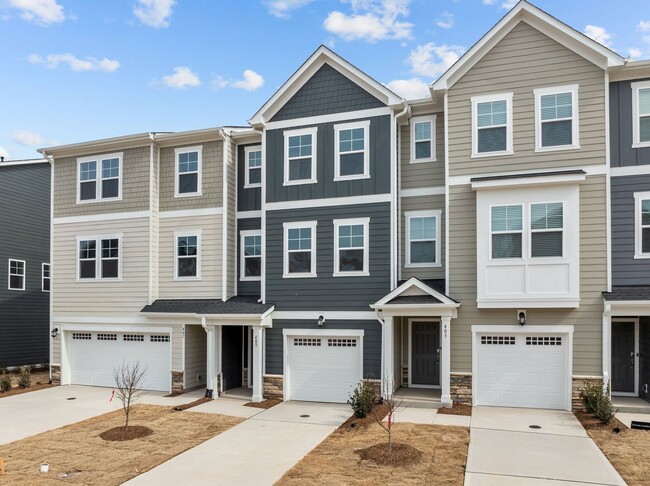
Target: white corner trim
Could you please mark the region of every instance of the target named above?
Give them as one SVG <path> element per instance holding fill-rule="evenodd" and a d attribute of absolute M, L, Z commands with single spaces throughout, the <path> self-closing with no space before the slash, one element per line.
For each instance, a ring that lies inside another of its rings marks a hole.
<path fill-rule="evenodd" d="M 331 207 L 353 205 L 363 204 L 386 203 L 391 202 L 391 193 L 379 194 L 365 196 L 354 196 L 303 200 L 297 201 L 285 201 L 265 203 L 265 211 L 278 210 L 287 210 L 294 209 L 298 206 L 301 208 L 310 208 Z"/>
<path fill-rule="evenodd" d="M 215 207 L 213 208 L 208 208 L 190 209 L 184 210 L 164 211 L 159 213 L 159 217 L 162 219 L 171 218 L 186 218 L 200 216 L 220 215 L 224 213 L 224 209 L 221 207 Z"/>
<path fill-rule="evenodd" d="M 417 197 L 424 196 L 445 195 L 445 186 L 433 186 L 431 187 L 409 188 L 400 190 L 400 197 Z"/>
<path fill-rule="evenodd" d="M 85 216 L 60 217 L 52 219 L 52 224 L 64 224 L 79 223 L 94 222 L 109 221 L 133 219 L 143 218 L 147 218 L 151 216 L 151 211 L 138 211 L 118 213 L 97 214 Z"/>
<path fill-rule="evenodd" d="M 236 214 L 236 218 L 239 219 L 260 218 L 262 217 L 262 211 L 260 210 L 252 210 L 250 211 L 237 211 Z"/>

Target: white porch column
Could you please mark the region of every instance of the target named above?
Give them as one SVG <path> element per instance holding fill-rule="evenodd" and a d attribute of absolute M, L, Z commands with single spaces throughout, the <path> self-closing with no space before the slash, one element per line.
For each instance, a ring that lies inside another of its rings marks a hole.
<path fill-rule="evenodd" d="M 263 399 L 263 327 L 259 326 L 252 326 L 252 354 L 253 389 L 252 402 L 261 402 Z"/>
<path fill-rule="evenodd" d="M 395 390 L 394 368 L 393 335 L 394 320 L 393 316 L 383 317 L 382 334 L 382 396 L 386 398 Z"/>
<path fill-rule="evenodd" d="M 605 303 L 605 310 L 603 314 L 603 319 L 602 323 L 603 327 L 603 346 L 602 350 L 603 368 L 603 383 L 606 388 L 611 376 L 611 332 L 612 328 L 611 321 L 611 305 Z"/>
<path fill-rule="evenodd" d="M 450 325 L 451 317 L 447 316 L 441 316 L 442 324 L 442 328 L 441 343 L 442 347 L 441 358 L 441 401 L 443 405 L 452 405 L 452 401 L 450 393 L 450 333 L 451 327 Z"/>
<path fill-rule="evenodd" d="M 206 397 L 214 397 L 215 384 L 215 358 L 214 354 L 215 350 L 214 330 L 214 326 L 205 326 L 204 328 L 206 332 L 206 350 L 207 354 L 206 365 L 207 370 L 206 377 Z"/>

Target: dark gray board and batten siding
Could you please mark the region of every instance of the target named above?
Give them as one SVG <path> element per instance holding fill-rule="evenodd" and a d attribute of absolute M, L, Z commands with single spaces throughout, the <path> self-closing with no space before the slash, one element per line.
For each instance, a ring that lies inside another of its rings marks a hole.
<path fill-rule="evenodd" d="M 0 166 L 0 365 L 12 366 L 49 363 L 49 292 L 42 292 L 42 263 L 50 263 L 50 163 Z M 24 260 L 26 270 L 25 291 L 8 290 L 8 259 Z"/>
<path fill-rule="evenodd" d="M 611 167 L 619 167 L 645 165 L 650 164 L 650 147 L 640 148 L 632 148 L 633 140 L 633 117 L 632 94 L 631 84 L 637 81 L 645 81 L 642 79 L 634 81 L 623 81 L 610 83 L 610 141 Z M 650 186 L 646 186 L 649 190 Z"/>
<path fill-rule="evenodd" d="M 261 151 L 261 144 L 255 144 L 239 145 L 237 149 L 237 158 L 238 162 L 237 173 L 237 211 L 253 211 L 261 209 L 261 187 L 245 188 L 245 173 L 246 167 L 245 148 L 248 147 L 259 146 Z"/>
<path fill-rule="evenodd" d="M 237 276 L 237 291 L 238 295 L 255 296 L 260 296 L 260 281 L 242 281 L 241 276 L 243 273 L 243 268 L 240 267 L 241 258 L 238 258 L 237 264 L 238 268 Z M 243 218 L 237 220 L 237 255 L 241 257 L 241 231 L 261 229 L 261 218 Z"/>

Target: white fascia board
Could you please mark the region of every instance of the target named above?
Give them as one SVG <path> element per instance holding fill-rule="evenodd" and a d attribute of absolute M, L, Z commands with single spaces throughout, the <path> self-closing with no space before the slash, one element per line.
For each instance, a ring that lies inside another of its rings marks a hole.
<path fill-rule="evenodd" d="M 574 331 L 574 325 L 508 325 L 471 325 L 471 331 L 473 334 L 480 333 L 516 333 L 518 334 L 522 333 L 526 334 L 530 333 L 541 334 L 554 334 L 558 333 L 562 334 L 572 334 Z"/>
<path fill-rule="evenodd" d="M 484 300 L 477 300 L 477 307 L 486 309 L 493 308 L 497 308 L 501 309 L 506 308 L 572 308 L 579 308 L 580 299 L 561 299 L 548 297 L 548 299 L 524 299 L 520 300 L 514 299 L 506 299 L 500 300 L 496 299 Z"/>
<path fill-rule="evenodd" d="M 488 180 L 471 182 L 471 186 L 473 190 L 482 189 L 500 189 L 510 187 L 517 187 L 535 185 L 554 185 L 572 183 L 577 183 L 586 180 L 586 174 L 565 174 L 567 175 L 556 174 L 556 175 L 525 177 L 520 177 Z"/>
<path fill-rule="evenodd" d="M 73 156 L 115 150 L 116 148 L 123 149 L 144 146 L 148 146 L 154 139 L 154 134 L 149 132 L 90 141 L 38 149 L 38 152 L 45 156 L 61 157 L 68 156 Z"/>
<path fill-rule="evenodd" d="M 380 313 L 382 317 L 427 317 L 431 318 L 444 317 L 457 318 L 457 307 L 440 304 L 434 304 L 404 305 L 396 304 L 394 305 L 387 305 L 375 308 L 376 311 Z"/>
<path fill-rule="evenodd" d="M 448 186 L 466 185 L 471 183 L 471 179 L 476 178 L 481 178 L 495 176 L 522 176 L 534 172 L 530 170 L 521 170 L 517 171 L 498 172 L 488 173 L 481 173 L 459 176 L 448 176 Z M 533 171 L 538 174 L 548 173 L 549 176 L 559 171 L 563 172 L 581 170 L 585 172 L 587 176 L 604 175 L 609 174 L 609 169 L 607 165 L 603 163 L 603 164 L 563 167 L 557 167 Z"/>
<path fill-rule="evenodd" d="M 49 163 L 49 160 L 45 158 L 41 159 L 34 159 L 24 160 L 10 161 L 0 162 L 0 168 L 12 166 L 30 165 L 37 164 L 45 163 Z"/>
<path fill-rule="evenodd" d="M 403 293 L 411 287 L 416 287 L 418 288 L 427 294 L 439 300 L 442 304 L 414 304 L 411 306 L 415 307 L 424 305 L 429 306 L 435 305 L 439 307 L 441 306 L 448 305 L 454 307 L 458 307 L 460 304 L 452 300 L 424 283 L 415 277 L 411 277 L 411 278 L 371 306 L 371 308 L 382 308 L 386 307 L 386 304 Z M 399 306 L 403 308 L 408 307 L 401 303 Z"/>
<path fill-rule="evenodd" d="M 366 332 L 362 329 L 327 329 L 323 328 L 315 329 L 285 329 L 283 331 L 283 336 L 331 336 L 354 337 L 363 337 Z"/>
<path fill-rule="evenodd" d="M 271 317 L 275 320 L 285 319 L 286 320 L 310 320 L 317 321 L 321 315 L 327 320 L 376 320 L 377 318 L 376 313 L 371 311 L 348 311 L 350 312 L 342 311 L 274 311 Z"/>

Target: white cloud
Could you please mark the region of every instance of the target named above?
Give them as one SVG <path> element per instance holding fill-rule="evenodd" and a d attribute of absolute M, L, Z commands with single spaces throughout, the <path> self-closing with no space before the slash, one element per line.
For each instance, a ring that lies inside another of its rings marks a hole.
<path fill-rule="evenodd" d="M 441 16 L 441 17 L 436 23 L 436 25 L 442 28 L 448 29 L 453 27 L 454 25 L 454 15 L 448 12 L 444 12 Z"/>
<path fill-rule="evenodd" d="M 80 59 L 71 54 L 51 54 L 44 57 L 37 54 L 32 54 L 28 57 L 28 61 L 33 64 L 43 64 L 46 68 L 55 69 L 61 64 L 67 64 L 72 71 L 80 72 L 85 71 L 97 71 L 112 72 L 118 69 L 120 65 L 118 61 L 109 59 L 105 57 L 102 59 L 98 59 L 91 57 L 84 59 Z"/>
<path fill-rule="evenodd" d="M 230 84 L 232 87 L 245 90 L 246 91 L 254 91 L 258 89 L 263 86 L 264 82 L 264 78 L 260 75 L 252 70 L 248 69 L 244 71 L 242 80 L 236 81 Z"/>
<path fill-rule="evenodd" d="M 39 146 L 44 144 L 44 138 L 40 134 L 26 130 L 17 130 L 12 133 L 11 138 L 13 142 L 21 145 L 30 146 Z"/>
<path fill-rule="evenodd" d="M 639 49 L 635 48 L 629 48 L 628 52 L 629 54 L 628 55 L 631 60 L 638 60 L 642 57 L 643 53 L 643 51 Z"/>
<path fill-rule="evenodd" d="M 268 0 L 264 2 L 270 14 L 276 17 L 281 18 L 289 18 L 291 11 L 295 10 L 307 5 L 314 0 Z"/>
<path fill-rule="evenodd" d="M 403 21 L 409 14 L 408 6 L 411 0 L 345 0 L 351 5 L 352 13 L 348 14 L 338 11 L 334 11 L 329 13 L 323 24 L 327 31 L 348 41 L 357 40 L 364 40 L 372 43 L 379 40 L 394 39 L 407 39 L 412 37 L 412 30 L 413 24 Z"/>
<path fill-rule="evenodd" d="M 483 4 L 487 5 L 491 5 L 495 4 L 496 0 L 483 0 Z"/>
<path fill-rule="evenodd" d="M 55 23 L 64 22 L 65 16 L 62 6 L 58 4 L 56 0 L 7 0 L 7 7 L 19 10 L 21 18 L 27 21 L 45 25 Z"/>
<path fill-rule="evenodd" d="M 436 45 L 435 43 L 431 42 L 426 44 L 417 46 L 409 55 L 406 61 L 410 67 L 410 71 L 414 74 L 435 78 L 443 73 L 460 58 L 466 49 L 461 46 Z"/>
<path fill-rule="evenodd" d="M 645 32 L 650 32 L 650 20 L 648 21 L 640 21 L 637 27 L 638 30 Z"/>
<path fill-rule="evenodd" d="M 174 74 L 165 76 L 162 79 L 162 83 L 168 87 L 176 89 L 183 89 L 187 87 L 192 87 L 199 86 L 201 82 L 197 74 L 191 71 L 188 67 L 181 66 L 174 68 Z"/>
<path fill-rule="evenodd" d="M 139 18 L 142 23 L 151 27 L 159 28 L 168 27 L 170 22 L 170 18 L 172 14 L 172 10 L 176 2 L 175 0 L 137 0 L 137 4 L 133 8 L 134 15 Z"/>
<path fill-rule="evenodd" d="M 429 89 L 427 83 L 418 77 L 415 77 L 410 79 L 394 80 L 388 83 L 387 87 L 402 97 L 408 100 L 422 99 L 429 97 Z"/>
<path fill-rule="evenodd" d="M 9 155 L 6 149 L 4 149 L 1 145 L 0 148 L 0 156 L 3 157 L 7 160 L 9 159 Z"/>
<path fill-rule="evenodd" d="M 585 29 L 584 34 L 603 45 L 607 47 L 611 46 L 612 35 L 603 27 L 592 25 L 586 25 Z"/>
<path fill-rule="evenodd" d="M 520 0 L 507 0 L 502 3 L 501 8 L 509 10 L 515 6 L 518 2 Z"/>

